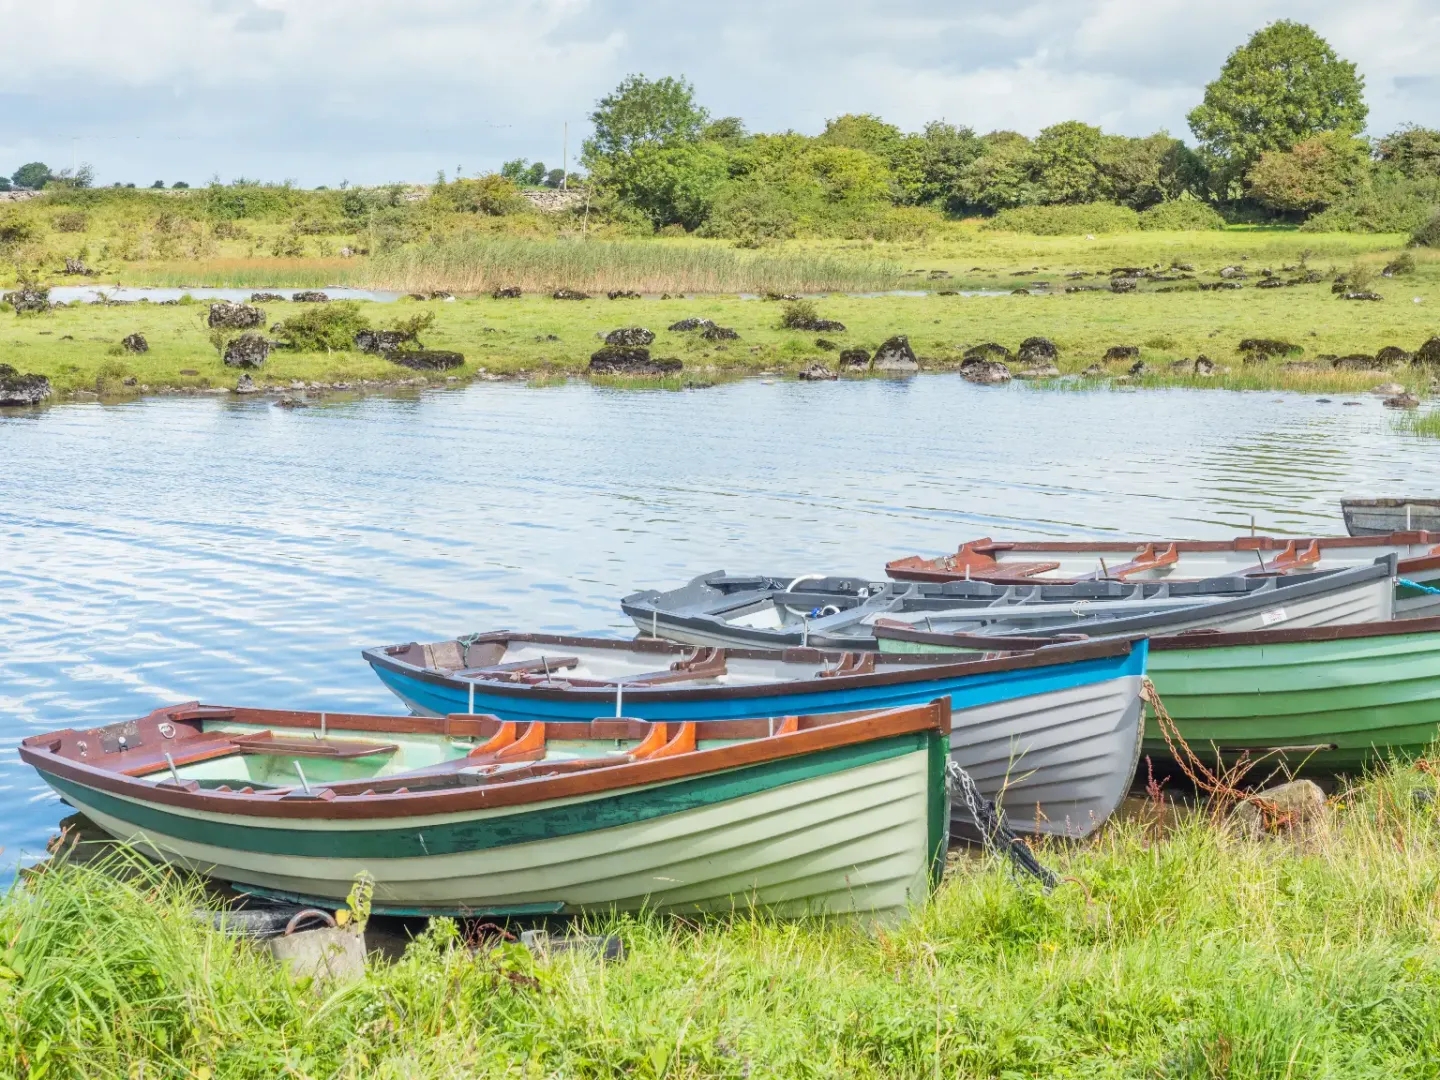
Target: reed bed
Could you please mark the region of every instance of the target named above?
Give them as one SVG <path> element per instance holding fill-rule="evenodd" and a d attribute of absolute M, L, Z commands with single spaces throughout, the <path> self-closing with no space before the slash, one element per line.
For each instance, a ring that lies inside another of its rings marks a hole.
<path fill-rule="evenodd" d="M 511 286 L 542 293 L 564 288 L 590 293 L 629 290 L 644 293 L 805 293 L 835 291 L 872 291 L 896 288 L 902 276 L 897 265 L 865 255 L 833 254 L 809 250 L 747 253 L 714 242 L 649 240 L 540 240 L 501 236 L 466 236 L 377 255 L 370 260 L 369 278 L 377 286 L 410 292 L 441 290 L 462 293 L 480 293 Z"/>
<path fill-rule="evenodd" d="M 232 258 L 180 263 L 136 264 L 127 267 L 123 276 L 125 285 L 175 288 L 198 287 L 241 288 L 322 288 L 335 285 L 350 286 L 362 285 L 368 275 L 362 260 L 334 258 L 329 259 Z"/>
<path fill-rule="evenodd" d="M 1399 420 L 1397 425 L 1401 431 L 1420 437 L 1429 438 L 1440 438 L 1440 412 L 1431 409 L 1421 412 L 1404 414 Z"/>
<path fill-rule="evenodd" d="M 57 865 L 26 880 L 0 903 L 0 1073 L 21 1077 L 376 1077 L 531 1076 L 598 1077 L 1222 1077 L 1232 1080 L 1433 1076 L 1440 1051 L 1440 829 L 1434 776 L 1423 766 L 1398 766 L 1332 799 L 1327 821 L 1303 836 L 1247 840 L 1227 831 L 1220 816 L 1155 804 L 1085 845 L 1045 847 L 1041 856 L 1067 880 L 1048 895 L 988 861 L 961 858 L 932 902 L 899 926 L 877 930 L 849 924 L 737 917 L 700 921 L 650 916 L 593 921 L 588 930 L 621 934 L 628 956 L 617 964 L 574 953 L 539 962 L 522 948 L 439 919 L 393 964 L 374 959 L 366 981 L 338 992 L 291 984 L 249 947 L 221 936 L 191 916 L 204 899 L 197 886 L 123 853 L 95 863 Z"/>

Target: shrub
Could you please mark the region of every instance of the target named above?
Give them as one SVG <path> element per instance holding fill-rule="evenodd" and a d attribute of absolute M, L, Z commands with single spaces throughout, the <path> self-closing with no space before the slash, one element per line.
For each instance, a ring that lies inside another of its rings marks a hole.
<path fill-rule="evenodd" d="M 1225 220 L 1212 206 L 1198 199 L 1184 198 L 1163 202 L 1139 213 L 1140 229 L 1158 231 L 1194 231 L 1219 230 L 1225 228 Z"/>
<path fill-rule="evenodd" d="M 743 246 L 756 247 L 768 242 L 792 238 L 795 234 L 797 214 L 782 193 L 767 185 L 745 184 L 729 186 L 714 201 L 711 213 L 702 230 L 705 235 L 721 237 L 737 241 Z"/>
<path fill-rule="evenodd" d="M 1007 231 L 1056 236 L 1139 231 L 1140 215 L 1132 209 L 1107 203 L 1091 203 L 1074 205 L 1026 206 L 1003 210 L 990 219 L 983 227 L 989 230 Z"/>
<path fill-rule="evenodd" d="M 1312 216 L 1301 226 L 1303 232 L 1411 233 L 1421 228 L 1440 207 L 1440 184 L 1433 180 L 1378 179 L 1368 187 L 1336 203 L 1320 213 Z"/>
<path fill-rule="evenodd" d="M 82 211 L 75 210 L 59 213 L 53 219 L 54 228 L 59 232 L 72 233 L 84 232 L 88 225 L 88 216 Z"/>
<path fill-rule="evenodd" d="M 13 211 L 4 215 L 0 215 L 0 243 L 20 243 L 36 239 L 39 234 L 39 229 L 35 221 L 28 216 Z"/>
<path fill-rule="evenodd" d="M 1435 211 L 1425 222 L 1413 231 L 1410 241 L 1411 245 L 1440 248 L 1440 211 Z"/>
<path fill-rule="evenodd" d="M 450 210 L 495 216 L 519 213 L 527 209 L 529 204 L 512 181 L 497 174 L 491 174 L 472 180 L 458 180 L 449 184 L 436 184 L 431 196 L 439 206 Z"/>
<path fill-rule="evenodd" d="M 277 325 L 273 331 L 289 349 L 304 352 L 324 352 L 347 351 L 353 349 L 355 334 L 370 328 L 369 322 L 361 312 L 359 303 L 354 301 L 341 301 L 318 305 L 305 310 Z"/>

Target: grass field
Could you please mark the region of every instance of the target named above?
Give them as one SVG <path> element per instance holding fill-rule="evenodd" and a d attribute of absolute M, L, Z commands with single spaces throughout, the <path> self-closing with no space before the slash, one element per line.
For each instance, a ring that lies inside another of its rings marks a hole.
<path fill-rule="evenodd" d="M 901 925 L 876 931 L 850 925 L 740 918 L 701 922 L 656 917 L 598 920 L 590 929 L 622 936 L 628 956 L 617 964 L 574 953 L 539 962 L 518 946 L 465 939 L 456 924 L 438 921 L 395 963 L 375 961 L 365 982 L 333 993 L 290 984 L 256 953 L 206 928 L 190 915 L 201 899 L 195 888 L 155 870 L 118 877 L 92 864 L 42 872 L 0 902 L 0 1073 L 18 1077 L 316 1078 L 531 1077 L 1210 1078 L 1232 1080 L 1431 1078 L 1440 1059 L 1440 820 L 1433 775 L 1405 766 L 1336 796 L 1324 827 L 1303 839 L 1242 840 L 1198 812 L 1171 812 L 1164 827 L 1150 809 L 1081 846 L 1044 848 L 1041 857 L 1065 879 L 1049 896 L 985 862 L 960 860 L 931 904 Z"/>

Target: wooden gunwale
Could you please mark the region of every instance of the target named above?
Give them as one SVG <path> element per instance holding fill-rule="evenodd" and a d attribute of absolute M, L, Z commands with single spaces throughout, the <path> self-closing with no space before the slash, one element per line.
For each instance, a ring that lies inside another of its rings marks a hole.
<path fill-rule="evenodd" d="M 575 774 L 536 777 L 493 786 L 396 793 L 379 792 L 310 799 L 287 799 L 284 792 L 225 792 L 146 782 L 117 771 L 59 756 L 50 748 L 72 729 L 29 737 L 19 747 L 20 758 L 43 774 L 52 774 L 82 786 L 147 803 L 205 812 L 272 819 L 336 820 L 395 819 L 519 806 L 657 784 L 870 742 L 893 736 L 933 730 L 948 737 L 950 730 L 950 699 L 941 697 L 927 705 L 908 706 L 826 724 L 820 723 L 788 734 L 756 738 L 745 743 L 598 768 Z M 400 721 L 417 718 L 371 716 L 368 721 Z M 336 714 L 326 714 L 328 727 L 343 726 Z M 145 719 L 160 723 L 166 711 L 158 710 Z M 269 710 L 237 710 L 237 717 Z M 307 714 L 318 729 L 320 713 Z M 446 725 L 450 718 L 430 722 Z"/>
<path fill-rule="evenodd" d="M 1154 637 L 1150 639 L 1150 651 L 1172 651 L 1193 649 L 1335 641 L 1440 632 L 1440 616 L 1431 618 L 1288 629 L 1282 628 L 1242 632 L 1214 633 L 1205 632 Z M 876 636 L 930 645 L 959 644 L 959 640 L 967 636 L 881 625 Z M 1031 638 L 1031 642 L 1047 642 L 1055 639 Z"/>
<path fill-rule="evenodd" d="M 938 663 L 923 655 L 886 657 L 887 666 L 913 667 L 915 671 L 878 671 L 874 673 L 733 686 L 679 688 L 624 685 L 625 698 L 649 702 L 707 701 L 779 696 L 788 697 L 847 689 L 957 678 L 1120 656 L 1131 652 L 1140 637 L 1057 643 L 1040 650 L 1004 657 Z M 488 681 L 475 683 L 486 695 L 548 700 L 575 700 L 576 695 L 588 695 L 608 703 L 616 699 L 616 682 L 598 686 L 572 686 L 522 685 Z M 369 663 L 418 681 L 453 687 L 468 687 L 470 680 L 396 660 L 382 648 L 372 648 L 361 653 Z M 507 640 L 530 643 L 625 649 L 633 643 L 559 636 L 516 634 Z M 793 659 L 796 651 L 726 650 L 731 658 L 776 660 Z M 840 658 L 843 651 L 827 651 L 826 658 Z"/>
<path fill-rule="evenodd" d="M 1008 541 L 991 543 L 985 538 L 967 542 L 975 553 L 1006 552 L 1022 555 L 1050 552 L 1073 554 L 1098 553 L 1133 556 L 1142 553 L 1148 545 L 1174 547 L 1179 554 L 1233 552 L 1283 553 L 1292 542 L 1298 547 L 1316 543 L 1322 554 L 1328 549 L 1417 545 L 1440 546 L 1440 533 L 1410 529 L 1385 535 L 1279 538 L 1268 536 L 1240 537 L 1225 541 L 1187 540 Z M 965 568 L 947 569 L 941 564 L 953 555 L 935 557 L 908 556 L 886 563 L 886 574 L 894 580 L 944 583 L 948 581 L 965 579 Z M 1440 552 L 1401 559 L 1397 566 L 1402 575 L 1440 568 Z M 1007 577 L 1005 563 L 997 561 L 994 569 L 970 567 L 970 580 L 984 581 L 993 576 Z M 1026 578 L 1034 584 L 1075 584 L 1078 579 Z"/>

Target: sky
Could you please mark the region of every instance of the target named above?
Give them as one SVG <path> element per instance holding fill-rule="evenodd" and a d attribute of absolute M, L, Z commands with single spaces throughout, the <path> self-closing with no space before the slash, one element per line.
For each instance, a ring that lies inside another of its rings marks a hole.
<path fill-rule="evenodd" d="M 518 156 L 558 167 L 566 140 L 573 163 L 595 102 L 629 73 L 686 76 L 713 116 L 740 116 L 751 131 L 819 132 L 828 118 L 848 112 L 871 112 L 912 131 L 931 119 L 1032 133 L 1061 120 L 1078 119 L 1121 134 L 1142 135 L 1163 128 L 1189 139 L 1185 118 L 1230 51 L 1263 25 L 1285 17 L 1308 22 L 1365 76 L 1371 134 L 1383 134 L 1407 122 L 1440 127 L 1440 0 L 1307 0 L 732 0 L 722 3 L 645 0 L 0 0 L 0 174 L 37 159 L 57 169 L 88 161 L 99 183 L 251 178 L 310 186 L 432 180 L 438 171 L 474 175 Z"/>

